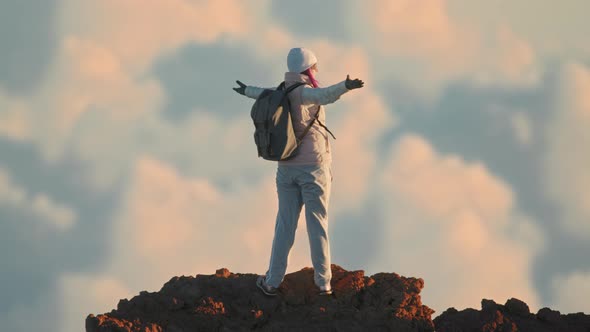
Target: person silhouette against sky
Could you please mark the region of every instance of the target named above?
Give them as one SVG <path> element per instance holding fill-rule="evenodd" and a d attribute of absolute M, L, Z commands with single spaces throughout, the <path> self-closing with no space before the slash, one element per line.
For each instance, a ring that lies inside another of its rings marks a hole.
<path fill-rule="evenodd" d="M 331 165 L 332 159 L 328 130 L 325 124 L 326 115 L 321 106 L 336 102 L 345 92 L 363 87 L 365 83 L 358 79 L 351 80 L 349 76 L 341 82 L 325 88 L 320 87 L 315 75 L 318 71 L 317 58 L 311 50 L 301 47 L 290 49 L 287 58 L 288 72 L 284 73 L 285 89 L 294 84 L 301 82 L 305 84 L 294 89 L 288 96 L 291 106 L 293 128 L 297 137 L 301 135 L 309 124 L 313 122 L 308 132 L 303 137 L 296 156 L 287 160 L 278 161 L 276 183 L 279 203 L 269 267 L 265 275 L 258 278 L 256 283 L 263 293 L 270 296 L 277 295 L 279 286 L 283 280 L 287 269 L 290 251 L 293 245 L 298 221 L 303 205 L 305 205 L 305 216 L 310 246 L 312 263 L 314 268 L 314 281 L 319 290 L 320 295 L 332 295 L 331 282 L 331 261 L 328 231 L 328 209 L 332 179 Z M 266 88 L 245 85 L 237 80 L 239 87 L 233 89 L 237 92 L 255 100 Z"/>

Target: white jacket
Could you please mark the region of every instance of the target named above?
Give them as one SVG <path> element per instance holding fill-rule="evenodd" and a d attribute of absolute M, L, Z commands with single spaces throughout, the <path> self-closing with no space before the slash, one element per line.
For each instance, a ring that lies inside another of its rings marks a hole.
<path fill-rule="evenodd" d="M 344 81 L 325 88 L 314 88 L 308 76 L 294 72 L 288 72 L 284 74 L 286 88 L 297 82 L 303 82 L 309 84 L 298 87 L 289 94 L 289 98 L 291 103 L 292 117 L 295 134 L 299 137 L 320 109 L 320 106 L 332 103 L 339 99 L 341 95 L 349 91 L 346 87 Z M 325 129 L 319 125 L 317 120 L 303 139 L 298 153 L 294 158 L 284 161 L 279 161 L 279 165 L 305 165 L 330 164 L 332 159 L 330 148 L 329 135 Z M 266 89 L 252 86 L 247 86 L 245 92 L 246 96 L 255 99 Z M 325 120 L 326 116 L 325 110 L 319 113 L 319 120 L 326 126 Z"/>

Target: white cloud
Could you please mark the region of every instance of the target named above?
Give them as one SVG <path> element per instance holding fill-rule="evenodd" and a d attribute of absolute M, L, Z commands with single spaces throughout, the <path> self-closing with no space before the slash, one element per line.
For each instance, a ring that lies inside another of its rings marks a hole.
<path fill-rule="evenodd" d="M 190 42 L 209 43 L 223 36 L 242 38 L 249 33 L 253 23 L 250 18 L 251 7 L 240 1 L 233 0 L 200 1 L 178 0 L 156 0 L 147 2 L 139 0 L 108 0 L 89 3 L 82 3 L 74 0 L 62 1 L 61 32 L 66 35 L 73 34 L 81 38 L 90 40 L 112 51 L 123 63 L 134 72 L 145 70 L 157 56 L 172 51 L 182 45 Z"/>
<path fill-rule="evenodd" d="M 483 164 L 466 165 L 458 156 L 439 157 L 427 141 L 418 136 L 410 136 L 403 138 L 398 144 L 389 168 L 384 176 L 385 181 L 397 191 L 403 193 L 404 198 L 421 206 L 425 206 L 425 212 L 432 213 L 432 217 L 449 216 L 461 210 L 467 201 L 470 207 L 474 207 L 482 217 L 500 221 L 513 202 L 513 195 L 507 184 L 493 178 Z M 461 180 L 461 186 L 456 185 L 457 180 Z"/>
<path fill-rule="evenodd" d="M 158 127 L 174 127 L 154 114 L 161 111 L 165 96 L 159 82 L 146 72 L 156 58 L 190 43 L 210 43 L 223 38 L 246 38 L 253 23 L 248 12 L 257 9 L 234 0 L 188 2 L 184 0 L 142 2 L 135 0 L 114 1 L 109 0 L 83 5 L 76 1 L 62 1 L 59 8 L 59 47 L 42 86 L 25 102 L 0 94 L 0 106 L 6 106 L 8 111 L 1 114 L 0 135 L 14 139 L 31 141 L 39 145 L 46 162 L 55 162 L 68 156 L 81 160 L 88 166 L 90 183 L 97 189 L 106 190 L 116 183 L 128 170 L 129 165 L 145 146 L 142 135 L 159 138 L 166 133 L 150 131 Z M 177 142 L 166 142 L 163 153 Z"/>
<path fill-rule="evenodd" d="M 58 230 L 64 231 L 70 228 L 75 224 L 77 217 L 76 212 L 71 208 L 56 202 L 45 193 L 32 194 L 14 182 L 8 172 L 0 168 L 0 204 L 5 204 L 12 208 L 15 208 L 27 213 L 31 213 Z"/>
<path fill-rule="evenodd" d="M 283 55 L 286 61 L 286 52 L 295 45 L 301 45 L 302 41 L 293 36 L 289 31 L 278 25 L 266 25 L 261 27 L 259 32 L 254 36 L 252 41 L 250 41 L 250 45 L 254 45 L 254 50 L 257 52 L 259 57 L 275 57 Z M 254 40 L 257 43 L 252 43 Z"/>
<path fill-rule="evenodd" d="M 381 98 L 370 90 L 365 91 L 361 90 L 353 90 L 343 97 L 338 112 L 345 112 L 334 123 L 334 132 L 338 140 L 332 141 L 333 159 L 333 176 L 334 176 L 332 201 L 331 205 L 335 207 L 335 211 L 343 211 L 356 209 L 363 205 L 364 201 L 371 189 L 375 172 L 378 168 L 377 162 L 378 158 L 378 140 L 385 131 L 398 125 L 395 116 L 384 104 Z M 336 115 L 328 111 L 329 116 Z"/>
<path fill-rule="evenodd" d="M 451 16 L 462 25 L 475 25 L 480 29 L 489 32 L 502 24 L 507 24 L 519 35 L 524 37 L 542 57 L 555 58 L 582 59 L 587 57 L 589 47 L 585 37 L 585 32 L 590 26 L 585 14 L 590 8 L 588 3 L 584 0 L 571 0 L 556 5 L 550 0 L 523 0 L 516 2 L 507 0 L 491 1 L 448 0 L 448 9 Z"/>
<path fill-rule="evenodd" d="M 475 81 L 484 84 L 492 84 L 497 83 L 502 84 L 531 85 L 537 83 L 540 78 L 540 69 L 537 63 L 537 55 L 531 46 L 524 40 L 519 37 L 507 26 L 499 26 L 494 35 L 492 43 L 485 43 L 481 41 L 477 51 L 478 53 L 470 70 L 474 71 Z"/>
<path fill-rule="evenodd" d="M 369 82 L 373 81 L 370 75 L 370 62 L 369 55 L 361 48 L 357 46 L 341 45 L 325 40 L 313 40 L 306 43 L 314 52 L 318 58 L 318 79 L 326 86 L 340 82 L 346 79 L 346 75 L 350 74 L 352 79 L 356 78 L 360 78 L 364 81 Z M 371 90 L 367 85 L 364 89 Z M 361 90 L 357 90 L 353 92 L 358 92 Z"/>
<path fill-rule="evenodd" d="M 251 123 L 238 118 L 227 120 L 196 110 L 184 122 L 174 123 L 165 119 L 161 112 L 165 97 L 159 82 L 149 77 L 137 77 L 129 73 L 114 53 L 90 41 L 71 37 L 65 41 L 60 53 L 60 60 L 50 73 L 48 80 L 35 100 L 31 101 L 29 117 L 33 122 L 28 125 L 34 128 L 32 139 L 40 145 L 42 154 L 49 163 L 68 157 L 73 157 L 84 162 L 87 167 L 85 177 L 94 189 L 107 190 L 123 179 L 137 156 L 145 152 L 186 164 L 188 168 L 196 169 L 214 176 L 221 176 L 231 171 L 236 160 L 241 161 L 246 169 L 255 170 L 254 143 L 243 138 L 251 137 Z M 218 145 L 215 149 L 211 149 L 212 144 Z"/>
<path fill-rule="evenodd" d="M 49 161 L 59 160 L 70 146 L 83 142 L 93 134 L 97 139 L 101 138 L 104 145 L 119 134 L 127 131 L 132 124 L 147 113 L 155 112 L 160 106 L 163 100 L 163 94 L 158 82 L 148 78 L 141 79 L 132 76 L 122 64 L 117 56 L 109 50 L 91 41 L 70 37 L 63 41 L 58 54 L 58 61 L 51 70 L 45 83 L 31 105 L 35 115 L 35 139 L 41 146 L 44 157 Z M 96 146 L 87 151 L 79 151 L 83 157 L 95 153 L 94 148 L 107 148 Z M 83 120 L 97 121 L 90 127 L 84 126 Z M 126 145 L 126 140 L 120 140 L 118 144 Z"/>
<path fill-rule="evenodd" d="M 181 176 L 171 165 L 145 155 L 137 161 L 133 179 L 115 222 L 116 227 L 113 231 L 113 249 L 116 253 L 106 270 L 109 275 L 120 280 L 134 292 L 146 289 L 157 289 L 172 276 L 202 273 L 214 273 L 216 268 L 226 267 L 233 271 L 265 273 L 269 259 L 277 207 L 276 189 L 273 176 L 269 176 L 254 185 L 236 182 L 228 192 L 221 190 L 206 179 Z M 300 223 L 295 248 L 290 259 L 290 272 L 311 264 L 307 247 L 305 223 Z"/>
<path fill-rule="evenodd" d="M 467 79 L 479 84 L 488 85 L 529 85 L 537 83 L 540 75 L 535 52 L 526 41 L 515 34 L 511 27 L 499 24 L 491 31 L 484 30 L 480 25 L 456 21 L 449 13 L 447 0 L 436 0 L 423 3 L 408 0 L 398 1 L 381 0 L 358 4 L 358 11 L 366 23 L 366 28 L 362 39 L 367 47 L 375 52 L 373 59 L 376 77 L 381 80 L 392 79 L 402 81 L 428 100 L 435 100 L 445 83 L 452 80 Z"/>
<path fill-rule="evenodd" d="M 434 0 L 423 4 L 408 0 L 401 1 L 374 1 L 368 4 L 366 18 L 374 27 L 380 38 L 387 37 L 390 43 L 381 43 L 377 46 L 386 52 L 414 56 L 423 56 L 430 52 L 435 58 L 444 57 L 444 62 L 451 61 L 458 65 L 463 61 L 475 42 L 475 38 L 470 31 L 463 30 L 448 16 L 445 0 Z"/>
<path fill-rule="evenodd" d="M 571 235 L 586 239 L 590 238 L 590 173 L 587 168 L 590 163 L 590 154 L 585 151 L 590 144 L 590 80 L 590 69 L 582 65 L 576 64 L 569 64 L 563 70 L 557 99 L 553 107 L 553 112 L 545 128 L 545 133 L 548 144 L 544 162 L 544 183 L 548 196 L 560 205 L 563 214 L 559 219 Z"/>
<path fill-rule="evenodd" d="M 589 315 L 590 311 L 590 304 L 587 299 L 590 297 L 590 271 L 578 271 L 567 275 L 563 275 L 558 277 L 553 280 L 552 285 L 554 304 L 551 306 L 564 313 L 570 313 L 583 312 Z"/>
<path fill-rule="evenodd" d="M 380 240 L 382 244 L 374 261 L 372 269 L 392 271 L 411 276 L 418 276 L 427 280 L 423 296 L 424 302 L 439 312 L 451 306 L 477 308 L 482 298 L 492 298 L 502 302 L 511 297 L 523 299 L 533 308 L 539 303 L 531 281 L 530 269 L 533 257 L 543 244 L 542 236 L 531 220 L 515 209 L 512 189 L 507 184 L 490 173 L 486 167 L 479 163 L 470 164 L 458 157 L 441 155 L 434 150 L 429 143 L 419 136 L 408 135 L 401 138 L 394 148 L 388 164 L 383 170 L 381 188 L 383 195 L 382 205 L 387 219 Z"/>

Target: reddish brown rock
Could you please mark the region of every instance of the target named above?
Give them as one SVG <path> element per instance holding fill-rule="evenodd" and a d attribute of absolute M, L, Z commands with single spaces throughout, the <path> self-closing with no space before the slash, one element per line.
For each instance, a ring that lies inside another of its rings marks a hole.
<path fill-rule="evenodd" d="M 493 300 L 482 299 L 482 310 L 468 309 L 458 311 L 453 308 L 448 309 L 439 316 L 434 319 L 434 322 L 437 332 L 450 332 L 471 331 L 475 332 L 480 331 L 484 332 L 499 331 L 503 332 L 522 331 L 547 332 L 590 332 L 590 315 L 586 315 L 581 313 L 562 315 L 557 311 L 546 308 L 540 309 L 537 314 L 530 313 L 528 305 L 524 302 L 518 299 L 512 298 L 507 301 L 505 305 L 496 304 Z"/>
<path fill-rule="evenodd" d="M 175 277 L 165 284 L 159 292 L 142 292 L 130 300 L 120 300 L 116 310 L 97 316 L 89 315 L 86 320 L 86 332 L 118 331 L 122 332 L 189 331 L 243 331 L 247 330 L 282 331 L 434 331 L 434 326 L 431 317 L 433 310 L 422 304 L 419 293 L 424 286 L 423 279 L 408 278 L 392 273 L 380 273 L 370 277 L 365 276 L 363 271 L 348 271 L 332 264 L 334 296 L 318 296 L 318 291 L 313 281 L 313 269 L 309 268 L 287 275 L 281 287 L 279 296 L 273 298 L 264 296 L 255 286 L 256 274 L 235 274 L 225 269 L 218 269 L 214 275 L 204 275 Z"/>

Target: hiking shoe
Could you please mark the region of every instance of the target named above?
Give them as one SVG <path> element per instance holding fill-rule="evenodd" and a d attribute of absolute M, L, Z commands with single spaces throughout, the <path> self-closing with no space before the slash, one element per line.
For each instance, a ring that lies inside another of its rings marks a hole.
<path fill-rule="evenodd" d="M 319 295 L 321 296 L 332 295 L 332 289 L 328 287 L 320 287 L 320 290 Z"/>
<path fill-rule="evenodd" d="M 270 296 L 276 296 L 278 293 L 278 289 L 269 285 L 266 284 L 265 277 L 260 275 L 257 279 L 256 284 L 257 286 L 265 295 Z"/>

